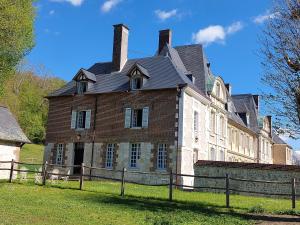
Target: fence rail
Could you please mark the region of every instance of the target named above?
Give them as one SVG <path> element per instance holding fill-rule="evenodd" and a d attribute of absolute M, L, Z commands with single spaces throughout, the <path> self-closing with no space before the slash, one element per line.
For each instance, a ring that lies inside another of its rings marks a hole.
<path fill-rule="evenodd" d="M 230 206 L 230 193 L 235 192 L 264 195 L 283 196 L 290 196 L 292 203 L 292 208 L 295 209 L 296 207 L 296 197 L 300 197 L 300 195 L 296 195 L 296 182 L 295 178 L 292 178 L 291 181 L 277 181 L 259 180 L 245 179 L 230 177 L 228 173 L 226 176 L 203 176 L 186 174 L 174 173 L 172 171 L 169 173 L 149 172 L 131 171 L 127 171 L 125 167 L 121 170 L 111 170 L 115 173 L 119 173 L 120 178 L 116 178 L 103 176 L 99 175 L 92 175 L 91 170 L 106 170 L 105 168 L 91 167 L 83 164 L 79 165 L 63 165 L 49 164 L 46 162 L 42 164 L 39 164 L 20 162 L 12 160 L 10 161 L 0 161 L 0 164 L 10 164 L 10 168 L 0 168 L 0 171 L 8 171 L 10 172 L 8 181 L 12 184 L 14 172 L 23 172 L 21 173 L 29 172 L 42 175 L 42 185 L 46 185 L 46 181 L 48 176 L 74 177 L 75 176 L 68 173 L 63 173 L 49 172 L 46 170 L 50 167 L 69 168 L 80 168 L 80 174 L 76 176 L 79 180 L 79 189 L 82 190 L 84 185 L 84 178 L 94 178 L 105 179 L 114 181 L 121 182 L 120 194 L 123 198 L 125 195 L 125 184 L 130 183 L 142 185 L 157 186 L 169 186 L 169 201 L 173 201 L 173 191 L 174 187 L 177 188 L 202 189 L 207 189 L 220 190 L 225 191 L 226 197 L 226 207 L 229 208 Z M 246 190 L 248 191 L 232 188 L 230 186 L 230 181 L 244 182 L 259 183 L 274 184 L 283 185 L 291 185 L 291 193 L 274 193 Z M 151 185 L 133 181 L 126 180 L 126 173 L 136 174 L 153 175 L 169 176 L 168 183 L 164 184 L 155 184 Z M 190 185 L 178 184 L 177 179 L 174 180 L 174 177 L 187 177 L 203 179 L 224 180 L 226 185 L 224 187 L 208 186 L 194 186 Z M 34 170 L 29 170 L 15 168 L 15 164 L 19 165 L 42 166 L 42 171 Z M 85 169 L 89 169 L 90 173 L 89 174 L 85 173 Z"/>

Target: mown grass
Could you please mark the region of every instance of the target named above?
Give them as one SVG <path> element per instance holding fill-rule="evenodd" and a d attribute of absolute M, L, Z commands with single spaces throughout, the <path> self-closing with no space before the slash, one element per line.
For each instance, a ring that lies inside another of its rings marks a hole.
<path fill-rule="evenodd" d="M 225 209 L 225 198 L 224 194 L 189 192 L 178 190 L 174 190 L 174 202 L 168 202 L 168 187 L 154 187 L 130 184 L 126 184 L 125 189 L 125 198 L 119 197 L 120 187 L 120 182 L 96 181 L 85 181 L 83 191 L 77 190 L 79 186 L 79 181 L 70 181 L 68 182 L 61 182 L 51 187 L 49 182 L 45 187 L 34 185 L 30 182 L 20 184 L 16 183 L 11 184 L 5 183 L 0 183 L 0 204 L 6 207 L 0 207 L 0 215 L 1 219 L 0 224 L 110 224 L 152 224 L 159 225 L 184 224 L 254 224 L 258 218 L 246 214 L 255 205 L 261 204 L 265 211 L 271 213 L 290 209 L 291 205 L 290 200 L 252 197 L 233 195 L 231 197 L 231 209 Z"/>
<path fill-rule="evenodd" d="M 25 144 L 22 148 L 20 152 L 20 157 L 19 161 L 22 162 L 26 163 L 39 164 L 43 163 L 43 159 L 44 147 L 43 145 L 33 144 Z M 32 165 L 28 165 L 24 166 L 25 165 L 20 165 L 20 167 L 25 167 L 30 170 L 39 170 L 39 169 L 41 166 Z"/>

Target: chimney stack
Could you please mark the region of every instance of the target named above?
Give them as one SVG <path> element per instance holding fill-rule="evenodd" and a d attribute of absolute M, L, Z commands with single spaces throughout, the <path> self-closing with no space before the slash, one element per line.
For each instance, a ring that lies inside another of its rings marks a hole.
<path fill-rule="evenodd" d="M 232 90 L 231 84 L 230 83 L 226 83 L 225 86 L 228 91 L 229 95 L 230 96 L 231 96 Z"/>
<path fill-rule="evenodd" d="M 114 71 L 118 71 L 122 70 L 122 69 L 125 64 L 127 60 L 128 50 L 128 41 L 129 29 L 126 25 L 122 24 L 117 24 L 112 26 L 114 26 L 114 33 L 113 46 L 112 65 L 112 70 Z"/>
<path fill-rule="evenodd" d="M 172 37 L 172 31 L 169 29 L 165 29 L 167 30 L 160 30 L 159 33 L 159 42 L 158 55 L 167 43 L 168 44 L 171 45 Z"/>
<path fill-rule="evenodd" d="M 259 95 L 253 95 L 253 98 L 256 105 L 256 108 L 258 111 L 259 107 Z"/>

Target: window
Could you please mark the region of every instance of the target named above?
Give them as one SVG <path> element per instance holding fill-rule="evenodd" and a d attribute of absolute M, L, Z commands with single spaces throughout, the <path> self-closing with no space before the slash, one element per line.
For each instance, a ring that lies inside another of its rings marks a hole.
<path fill-rule="evenodd" d="M 140 143 L 134 143 L 136 144 L 131 144 L 130 159 L 130 167 L 133 168 L 137 168 L 138 166 L 138 160 L 140 159 L 141 151 L 141 147 Z"/>
<path fill-rule="evenodd" d="M 157 163 L 157 168 L 160 169 L 166 169 L 167 165 L 167 145 L 165 144 L 159 144 L 158 146 Z"/>
<path fill-rule="evenodd" d="M 220 156 L 219 157 L 220 161 L 225 161 L 225 157 L 224 150 L 220 150 Z"/>
<path fill-rule="evenodd" d="M 136 78 L 132 78 L 131 82 L 131 86 L 132 90 L 136 90 L 141 88 L 142 86 L 142 78 L 140 77 L 134 77 Z"/>
<path fill-rule="evenodd" d="M 194 111 L 194 126 L 193 124 L 194 128 L 194 135 L 197 136 L 198 135 L 199 127 L 199 115 L 197 111 Z"/>
<path fill-rule="evenodd" d="M 198 160 L 198 149 L 194 149 L 193 154 L 193 159 L 194 165 Z"/>
<path fill-rule="evenodd" d="M 220 97 L 220 85 L 221 84 L 217 83 L 216 88 L 216 94 L 219 99 Z"/>
<path fill-rule="evenodd" d="M 108 168 L 112 168 L 113 164 L 113 157 L 115 149 L 115 144 L 109 144 L 107 145 L 106 154 L 106 160 L 105 167 Z"/>
<path fill-rule="evenodd" d="M 132 120 L 132 127 L 142 127 L 142 121 L 143 113 L 143 109 L 135 109 L 134 111 L 133 109 Z"/>
<path fill-rule="evenodd" d="M 91 110 L 85 110 L 79 111 L 73 110 L 72 113 L 71 125 L 71 129 L 88 129 L 90 128 L 91 114 Z"/>
<path fill-rule="evenodd" d="M 220 118 L 220 133 L 221 137 L 225 137 L 225 127 L 224 118 L 222 115 Z"/>
<path fill-rule="evenodd" d="M 64 147 L 63 144 L 59 144 L 57 145 L 56 158 L 56 164 L 61 165 L 62 165 L 63 157 L 63 151 Z"/>
<path fill-rule="evenodd" d="M 125 128 L 135 128 L 140 127 L 147 128 L 148 126 L 149 108 L 150 107 L 145 107 L 141 109 L 136 109 L 126 108 L 125 111 Z"/>
<path fill-rule="evenodd" d="M 211 132 L 215 133 L 215 112 L 211 111 L 210 126 L 210 128 Z"/>
<path fill-rule="evenodd" d="M 77 114 L 77 121 L 76 128 L 85 128 L 85 121 L 86 115 L 86 111 L 79 111 Z"/>
<path fill-rule="evenodd" d="M 214 148 L 211 148 L 210 153 L 210 160 L 216 161 L 216 153 Z"/>
<path fill-rule="evenodd" d="M 77 92 L 78 94 L 82 94 L 87 91 L 87 84 L 88 86 L 87 82 L 77 82 Z"/>

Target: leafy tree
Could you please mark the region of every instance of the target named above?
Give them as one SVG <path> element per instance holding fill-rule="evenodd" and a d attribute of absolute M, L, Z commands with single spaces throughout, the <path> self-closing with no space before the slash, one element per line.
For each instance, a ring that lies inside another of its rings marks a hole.
<path fill-rule="evenodd" d="M 262 48 L 261 52 L 263 57 L 263 64 L 264 70 L 263 81 L 272 89 L 264 96 L 267 105 L 271 113 L 275 115 L 274 126 L 279 133 L 287 133 L 290 137 L 297 138 L 300 134 L 300 0 L 276 0 L 276 3 L 273 9 L 272 15 L 265 26 L 262 42 Z"/>
<path fill-rule="evenodd" d="M 65 84 L 65 82 L 59 78 L 47 76 L 39 76 L 35 75 L 33 71 L 28 71 L 24 72 L 19 72 L 12 76 L 7 82 L 5 89 L 5 94 L 2 98 L 2 102 L 9 107 L 12 113 L 14 114 L 23 130 L 27 136 L 32 142 L 37 143 L 42 143 L 45 138 L 45 128 L 47 120 L 48 108 L 48 101 L 44 97 L 48 95 L 51 92 L 59 88 Z"/>
<path fill-rule="evenodd" d="M 7 79 L 14 73 L 16 67 L 20 61 L 32 48 L 34 44 L 34 33 L 33 28 L 34 18 L 35 14 L 33 4 L 34 0 L 0 0 L 0 97 L 4 92 L 4 84 Z"/>

